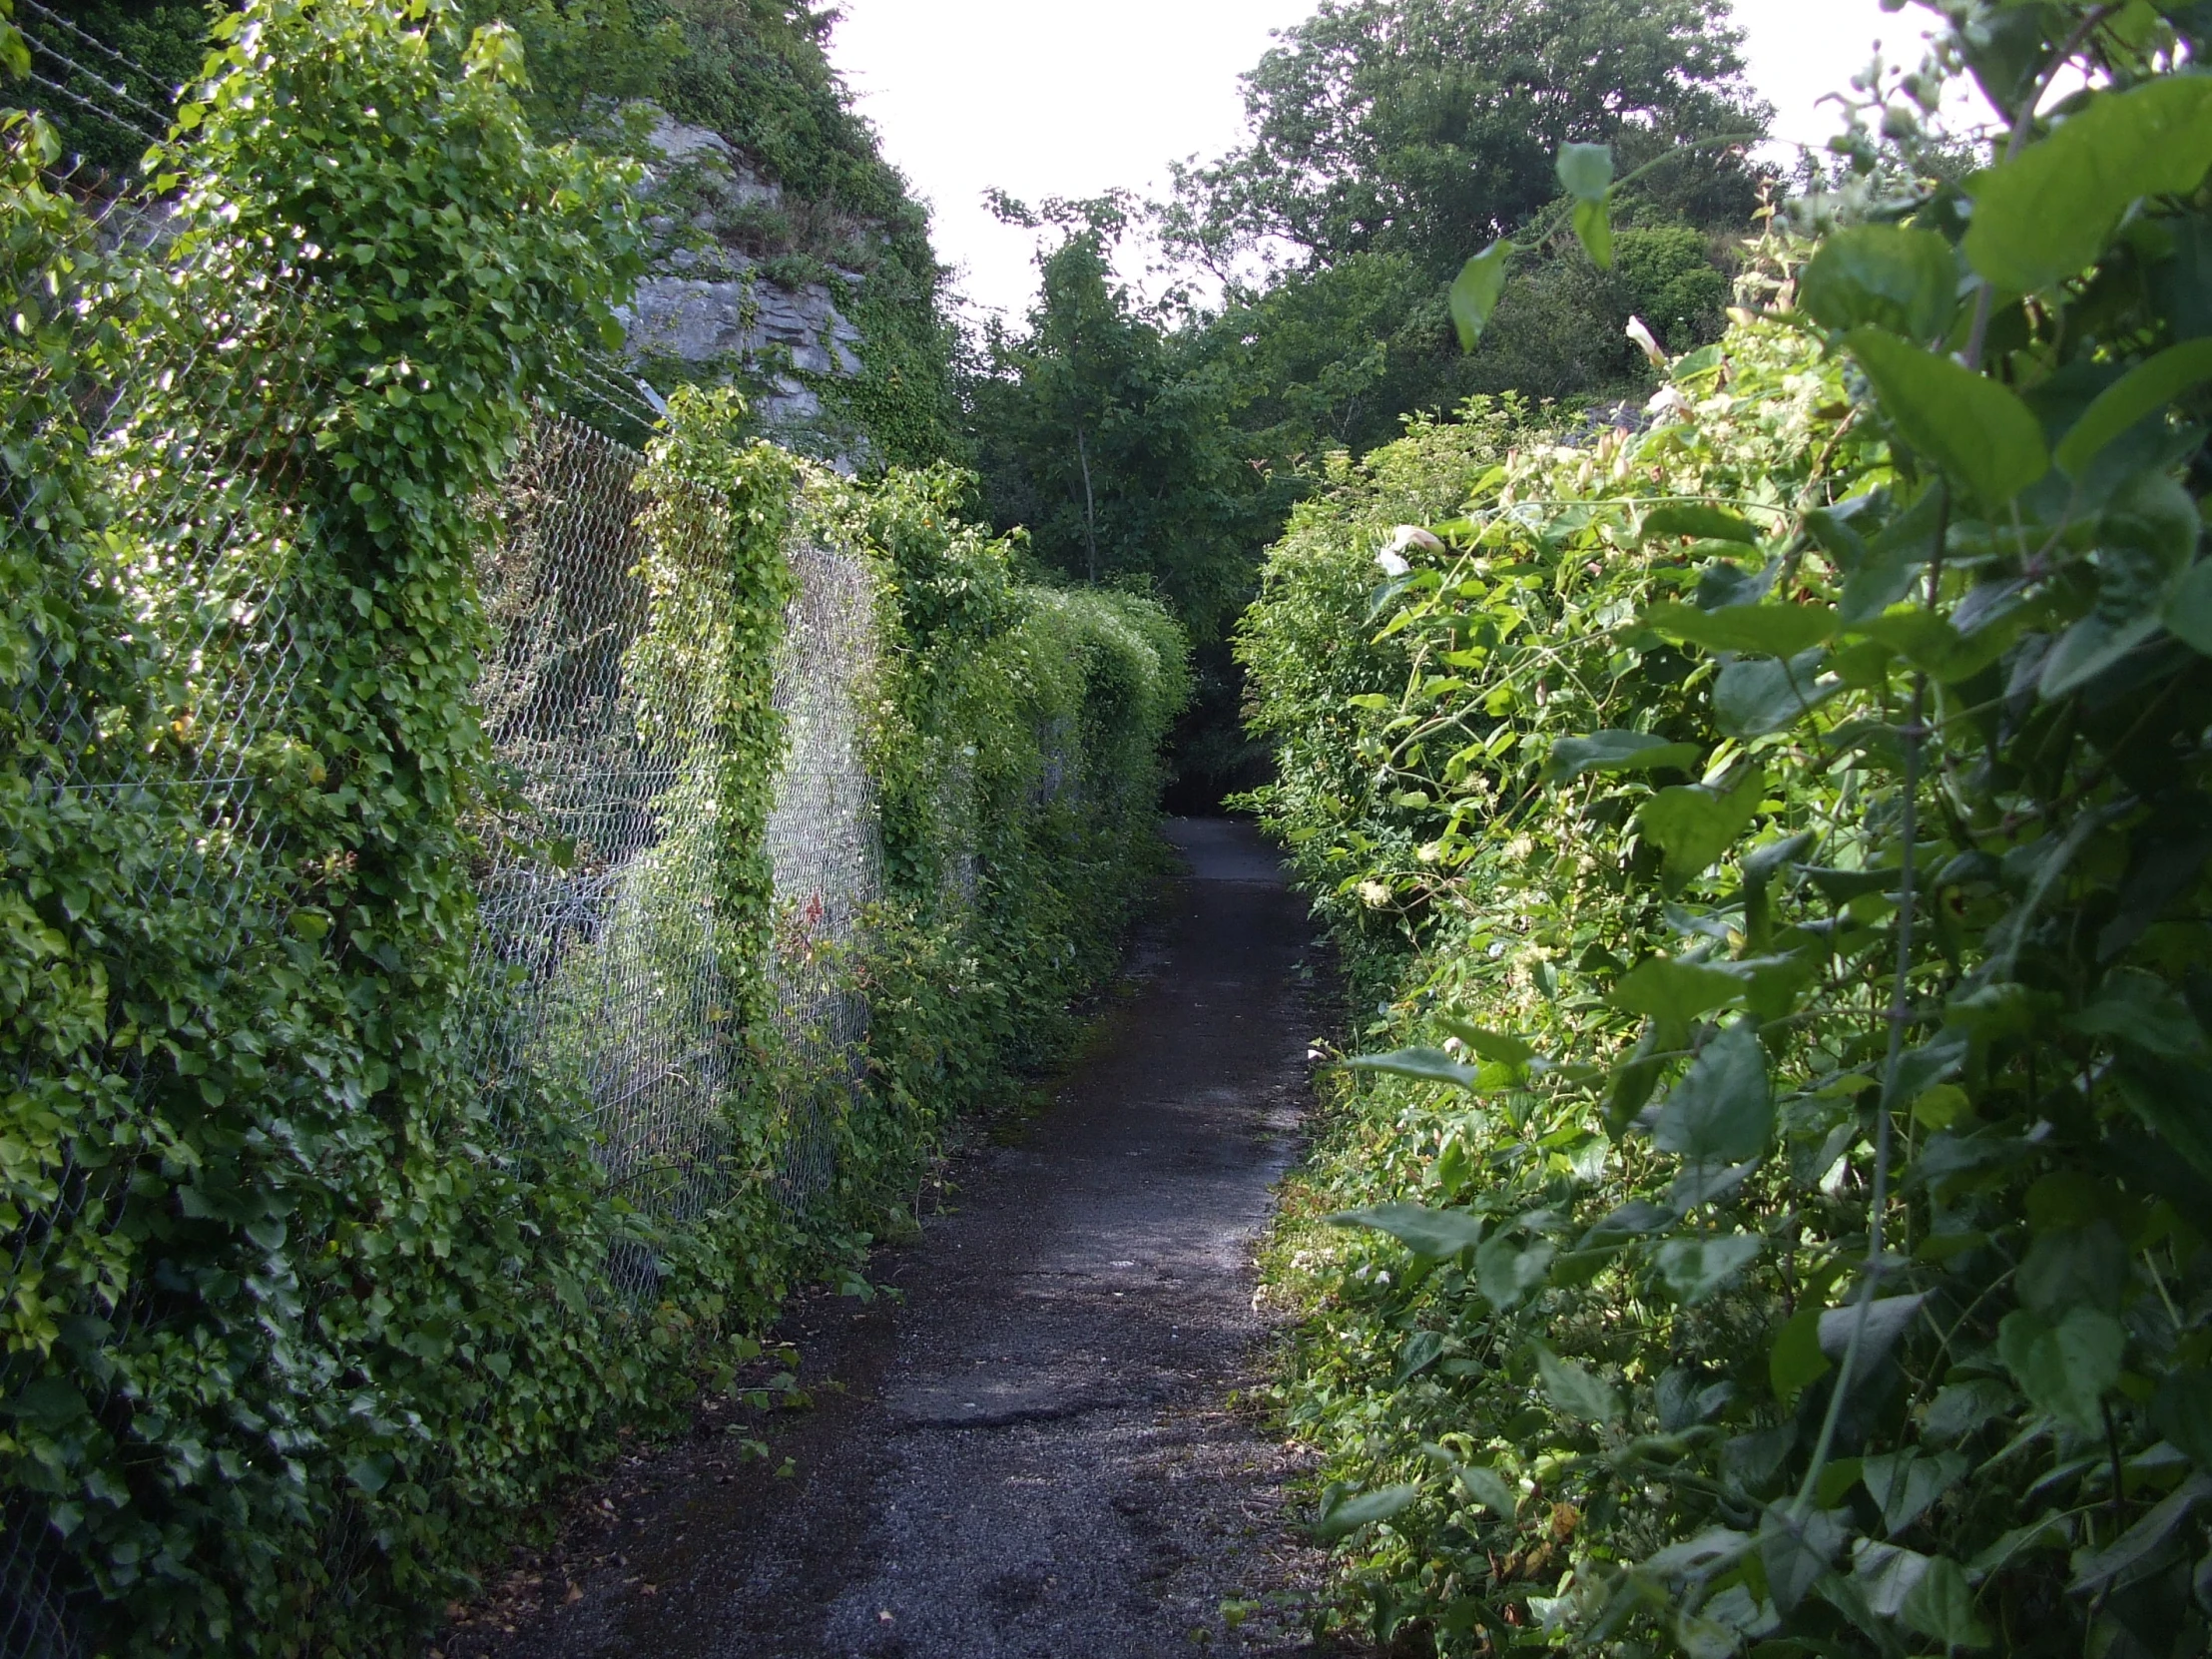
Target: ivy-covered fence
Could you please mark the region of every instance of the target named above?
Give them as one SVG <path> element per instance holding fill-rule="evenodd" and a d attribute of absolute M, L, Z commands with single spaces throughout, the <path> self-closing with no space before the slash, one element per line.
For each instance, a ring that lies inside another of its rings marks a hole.
<path fill-rule="evenodd" d="M 10 116 L 0 159 L 0 1654 L 399 1652 L 525 1505 L 632 1424 L 663 1418 L 730 1372 L 794 1281 L 889 1220 L 940 1126 L 1046 1052 L 1143 882 L 1160 739 L 1181 698 L 1181 641 L 1155 606 L 1022 587 L 1008 547 L 959 524 L 950 474 L 844 482 L 736 434 L 742 410 L 727 394 L 678 395 L 643 454 L 555 409 L 637 268 L 633 197 L 620 165 L 532 140 L 515 101 L 522 64 L 497 30 L 461 38 L 443 6 L 363 0 L 256 0 L 228 24 L 145 204 L 89 215 L 38 121 Z"/>

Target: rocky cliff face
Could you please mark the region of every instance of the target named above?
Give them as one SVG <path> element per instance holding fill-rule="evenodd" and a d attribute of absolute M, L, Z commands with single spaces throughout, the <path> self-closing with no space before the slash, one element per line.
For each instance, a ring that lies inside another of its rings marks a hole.
<path fill-rule="evenodd" d="M 860 373 L 862 334 L 840 308 L 840 294 L 858 289 L 864 275 L 815 258 L 765 257 L 745 250 L 785 236 L 811 210 L 787 202 L 781 185 L 761 177 L 721 135 L 651 110 L 645 189 L 656 247 L 655 273 L 642 280 L 625 320 L 630 355 L 654 377 L 733 382 L 748 389 L 765 428 L 781 440 L 849 471 L 866 460 L 866 439 L 826 409 L 822 389 Z"/>

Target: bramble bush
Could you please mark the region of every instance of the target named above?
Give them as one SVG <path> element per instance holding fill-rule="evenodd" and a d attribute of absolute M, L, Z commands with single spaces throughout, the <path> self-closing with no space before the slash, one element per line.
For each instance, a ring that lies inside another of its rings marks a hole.
<path fill-rule="evenodd" d="M 1373 1054 L 1347 1063 L 1323 1141 L 1270 1251 L 1272 1284 L 1304 1313 L 1283 1390 L 1288 1419 L 1328 1455 L 1319 1520 L 1373 1629 L 1445 1652 L 2201 1654 L 2212 1631 L 2212 1046 L 2207 934 L 2212 573 L 2204 551 L 2212 94 L 2203 6 L 1955 5 L 1922 69 L 1875 82 L 1840 148 L 1861 170 L 1844 226 L 1812 245 L 1769 227 L 1726 339 L 1678 360 L 1645 428 L 1562 434 L 1496 409 L 1410 434 L 1341 475 L 1277 549 L 1240 646 L 1282 776 L 1258 801 L 1346 947 Z M 1923 118 L 1969 75 L 2000 116 L 1983 170 L 1920 167 Z M 1571 145 L 1559 165 L 1592 256 L 1605 256 L 1610 157 Z M 1452 298 L 1469 337 L 1491 323 L 1514 246 L 1473 260 Z"/>
<path fill-rule="evenodd" d="M 59 145 L 38 119 L 8 116 L 0 162 L 0 488 L 6 496 L 0 653 L 0 1243 L 12 1265 L 0 1314 L 0 1544 L 15 1575 L 38 1553 L 101 1653 L 402 1652 L 528 1504 L 634 1424 L 665 1423 L 740 1356 L 798 1278 L 830 1263 L 907 1192 L 942 1123 L 1042 1054 L 1144 882 L 1158 748 L 1181 692 L 1181 643 L 1156 606 L 1022 589 L 1005 550 L 951 522 L 941 478 L 838 485 L 771 447 L 736 441 L 734 400 L 691 391 L 675 399 L 641 479 L 642 577 L 656 612 L 624 666 L 648 727 L 663 704 L 706 710 L 709 764 L 671 795 L 714 867 L 717 941 L 732 990 L 727 1202 L 677 1222 L 624 1200 L 602 1169 L 588 1104 L 527 1065 L 488 1081 L 479 1062 L 498 1000 L 472 883 L 508 807 L 476 702 L 490 511 L 546 377 L 578 343 L 605 344 L 641 247 L 626 167 L 530 136 L 514 39 L 425 0 L 256 0 L 230 18 L 155 167 L 172 208 L 157 239 L 101 235 L 44 177 Z M 784 739 L 771 697 L 794 535 L 833 517 L 879 573 L 890 618 L 877 753 L 886 848 L 902 876 L 852 966 L 881 1009 L 829 1132 L 838 1180 L 803 1215 L 776 1196 L 780 1065 L 759 1010 L 776 897 L 760 841 Z M 954 904 L 938 879 L 955 851 L 974 853 Z M 127 419 L 100 429 L 121 386 L 136 388 Z M 645 1293 L 614 1268 L 651 1261 Z M 695 676 L 712 695 L 655 696 Z"/>

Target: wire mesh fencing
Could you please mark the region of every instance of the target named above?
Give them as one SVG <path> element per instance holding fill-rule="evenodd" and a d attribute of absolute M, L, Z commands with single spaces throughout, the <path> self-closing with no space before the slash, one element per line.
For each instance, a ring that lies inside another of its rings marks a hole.
<path fill-rule="evenodd" d="M 158 281 L 142 293 L 131 353 L 92 358 L 96 369 L 75 385 L 8 387 L 26 398 L 49 392 L 88 435 L 87 455 L 114 507 L 104 582 L 116 627 L 136 644 L 162 741 L 153 746 L 102 741 L 98 710 L 84 706 L 65 663 L 47 660 L 11 694 L 15 718 L 44 740 L 24 785 L 70 818 L 128 822 L 135 848 L 122 874 L 155 936 L 188 906 L 216 919 L 206 970 L 223 973 L 253 937 L 278 924 L 293 875 L 255 798 L 289 736 L 293 696 L 319 669 L 300 608 L 315 604 L 308 534 L 291 496 L 307 410 L 301 313 L 278 288 L 245 286 L 192 305 L 165 302 Z M 0 1656 L 79 1653 L 70 1612 L 73 1585 L 21 1493 L 7 1494 L 0 1552 Z M 81 1270 L 52 1258 L 79 1223 L 113 1213 L 128 1167 L 81 1168 L 71 1154 L 51 1176 L 51 1200 L 23 1215 L 7 1237 L 0 1306 L 28 1303 Z M 108 203 L 97 233 L 108 242 L 154 242 L 153 218 L 126 204 Z M 157 1291 L 137 1279 L 106 1318 L 120 1345 L 147 1316 Z M 125 1053 L 115 1064 L 128 1077 L 144 1062 Z"/>
<path fill-rule="evenodd" d="M 720 826 L 698 782 L 714 728 L 694 710 L 642 722 L 628 665 L 654 611 L 640 572 L 638 449 L 548 404 L 496 500 L 477 580 L 490 635 L 476 696 L 498 773 L 478 838 L 474 1084 L 495 1101 L 565 1102 L 589 1121 L 614 1188 L 634 1207 L 666 1223 L 693 1220 L 728 1197 L 732 1109 L 778 1115 L 776 1191 L 800 1212 L 833 1181 L 823 1091 L 856 1084 L 868 1013 L 840 971 L 880 882 L 874 808 L 859 724 L 877 637 L 873 577 L 858 559 L 813 544 L 789 549 L 797 579 L 775 682 L 789 740 L 767 836 L 778 896 L 769 979 L 776 1036 L 809 1082 L 779 1098 L 735 1100 L 747 1041 L 735 1014 L 733 949 L 713 902 Z M 132 866 L 138 901 L 155 920 L 171 905 L 221 908 L 219 972 L 287 921 L 314 875 L 273 831 L 257 798 L 289 752 L 308 752 L 299 703 L 323 669 L 301 617 L 336 601 L 293 486 L 311 440 L 304 308 L 272 283 L 137 317 L 130 354 L 102 357 L 65 400 L 90 435 L 88 457 L 115 509 L 115 574 L 131 633 L 148 654 L 165 742 L 154 748 L 93 741 L 58 663 L 14 691 L 15 714 L 52 738 L 53 767 L 26 782 L 85 813 L 124 812 L 151 830 Z M 0 1496 L 0 1659 L 65 1659 L 86 1651 L 77 1616 L 88 1594 L 23 1493 Z M 65 1166 L 52 1173 L 53 1201 L 0 1234 L 0 1306 L 38 1292 L 59 1239 L 129 1172 Z M 629 435 L 652 417 L 612 367 L 586 365 L 577 403 Z M 158 215 L 110 203 L 102 236 L 153 250 L 150 292 L 160 285 Z M 645 1298 L 657 1287 L 656 1265 L 642 1250 L 607 1264 L 616 1291 Z M 135 1282 L 110 1322 L 127 1337 L 152 1293 Z"/>
<path fill-rule="evenodd" d="M 611 1183 L 627 1203 L 666 1223 L 691 1222 L 727 1199 L 734 1179 L 732 1110 L 774 1118 L 775 1193 L 790 1212 L 807 1211 L 837 1178 L 826 1116 L 858 1081 L 869 1011 L 844 972 L 883 877 L 863 729 L 881 636 L 874 575 L 862 559 L 803 539 L 788 549 L 796 579 L 774 683 L 787 743 L 766 839 L 776 890 L 768 981 L 772 1034 L 796 1083 L 770 1098 L 735 1099 L 748 1073 L 734 987 L 746 974 L 716 908 L 714 859 L 723 835 L 701 779 L 713 726 L 694 708 L 641 720 L 630 655 L 654 623 L 636 485 L 659 402 L 617 362 L 579 354 L 551 383 L 519 458 L 493 501 L 477 580 L 489 637 L 475 694 L 497 774 L 476 830 L 470 1085 L 511 1113 L 556 1102 L 589 1124 Z M 292 759 L 311 759 L 305 708 L 326 668 L 303 621 L 334 601 L 296 486 L 312 452 L 309 311 L 280 282 L 192 289 L 166 265 L 167 213 L 114 167 L 84 164 L 56 183 L 85 210 L 103 247 L 133 250 L 143 266 L 128 354 L 88 355 L 60 400 L 88 435 L 88 459 L 115 511 L 114 581 L 167 739 L 153 748 L 98 741 L 60 663 L 44 664 L 11 695 L 16 716 L 53 741 L 30 789 L 143 830 L 129 872 L 152 927 L 168 908 L 222 911 L 213 973 L 232 972 L 311 898 L 316 874 L 259 797 Z M 0 1492 L 0 1659 L 78 1659 L 92 1590 L 26 1493 Z M 39 94 L 112 132 L 118 154 L 159 138 L 168 114 L 142 97 L 144 73 L 37 0 L 20 0 Z M 52 1201 L 0 1224 L 0 1307 L 59 1282 L 61 1243 L 128 1173 L 68 1162 L 47 1173 Z M 153 1289 L 135 1280 L 109 1316 L 118 1344 L 157 1316 Z M 659 1269 L 643 1250 L 606 1264 L 617 1295 L 651 1297 Z M 350 1594 L 351 1561 L 374 1545 L 343 1523 L 327 1541 L 334 1596 Z M 90 1401 L 98 1414 L 129 1414 L 113 1397 Z"/>
<path fill-rule="evenodd" d="M 564 414 L 540 418 L 501 502 L 503 527 L 480 576 L 493 638 L 481 686 L 486 728 L 520 809 L 481 881 L 487 997 L 485 1084 L 498 1089 L 504 1071 L 524 1066 L 590 1112 L 611 1174 L 627 1198 L 670 1221 L 691 1220 L 725 1196 L 724 1117 L 746 1034 L 736 1029 L 728 940 L 716 914 L 714 862 L 725 832 L 712 800 L 689 787 L 708 758 L 697 751 L 712 727 L 703 708 L 663 709 L 650 725 L 640 720 L 625 663 L 652 618 L 635 515 L 638 452 Z M 858 725 L 877 638 L 871 577 L 857 559 L 804 542 L 789 549 L 797 578 L 774 684 L 787 742 L 766 841 L 775 876 L 776 924 L 769 974 L 777 1039 L 807 1074 L 854 1074 L 867 1013 L 839 970 L 880 887 L 873 803 Z M 758 1108 L 787 1114 L 778 1187 L 790 1208 L 804 1208 L 832 1178 L 812 1090 Z"/>

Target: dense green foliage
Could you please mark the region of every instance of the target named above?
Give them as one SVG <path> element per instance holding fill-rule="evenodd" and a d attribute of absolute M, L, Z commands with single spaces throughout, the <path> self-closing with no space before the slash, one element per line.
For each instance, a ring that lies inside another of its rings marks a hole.
<path fill-rule="evenodd" d="M 1719 337 L 1732 255 L 1758 199 L 1736 139 L 1759 132 L 1765 115 L 1743 93 L 1736 34 L 1711 0 L 1653 6 L 1617 0 L 1364 0 L 1326 6 L 1285 36 L 1247 80 L 1252 141 L 1208 168 L 1184 171 L 1174 203 L 1142 214 L 1123 197 L 1006 212 L 1059 238 L 1040 258 L 1041 293 L 1023 328 L 994 331 L 964 389 L 986 510 L 1001 528 L 1025 527 L 1041 562 L 1078 580 L 1145 581 L 1173 607 L 1195 643 L 1199 690 L 1179 740 L 1180 802 L 1200 808 L 1258 780 L 1266 764 L 1238 732 L 1242 682 L 1226 646 L 1227 622 L 1249 598 L 1261 553 L 1340 448 L 1362 453 L 1395 438 L 1407 416 L 1513 390 L 1533 400 L 1645 396 L 1650 370 L 1623 330 L 1634 315 L 1679 349 Z M 1471 356 L 1460 354 L 1442 287 L 1469 248 L 1529 225 L 1561 194 L 1551 155 L 1559 141 L 1616 142 L 1633 165 L 1657 162 L 1616 205 L 1615 258 L 1601 270 L 1564 233 L 1540 239 L 1541 277 L 1515 286 L 1506 316 Z M 1143 302 L 1113 276 L 1123 238 L 1140 227 L 1156 233 L 1185 274 L 1219 285 L 1219 303 Z"/>
<path fill-rule="evenodd" d="M 2212 1167 L 2205 809 L 2212 684 L 2203 251 L 2212 119 L 2203 7 L 1956 6 L 1926 75 L 1880 87 L 1865 220 L 1812 248 L 1770 239 L 1744 292 L 1765 314 L 1677 362 L 1654 425 L 1562 438 L 1510 408 L 1414 432 L 1339 475 L 1279 546 L 1241 644 L 1283 775 L 1260 799 L 1348 952 L 1374 1058 L 1354 1062 L 1272 1258 L 1275 1287 L 1305 1310 L 1285 1403 L 1330 1459 L 1320 1516 L 1374 1625 L 1449 1652 L 2201 1654 L 2212 1622 Z M 1997 163 L 1953 186 L 1922 164 L 1918 97 L 1974 76 L 2000 116 Z M 1459 297 L 1473 327 L 1510 326 L 1480 269 Z"/>
<path fill-rule="evenodd" d="M 856 486 L 818 478 L 807 509 L 832 543 L 861 551 L 880 566 L 888 605 L 881 698 L 868 745 L 879 794 L 887 891 L 868 952 L 854 967 L 870 1008 L 870 1048 L 888 1118 L 919 1144 L 953 1112 L 996 1098 L 1065 1042 L 1069 1002 L 1112 971 L 1125 924 L 1161 857 L 1152 815 L 1165 779 L 1161 743 L 1187 698 L 1184 636 L 1158 604 L 1131 595 L 1032 587 L 1019 581 L 1017 549 L 957 516 L 973 480 L 943 467 Z"/>
<path fill-rule="evenodd" d="M 1254 558 L 1295 493 L 1295 484 L 1253 464 L 1252 444 L 1238 428 L 1231 390 L 1195 356 L 1170 317 L 1133 295 L 1113 272 L 1112 256 L 1128 221 L 1123 203 L 1108 201 L 1051 207 L 1066 239 L 1040 261 L 1042 292 L 1022 334 L 995 329 L 988 341 L 989 372 L 970 378 L 966 396 L 982 497 L 998 525 L 1022 529 L 1034 560 L 1069 583 L 1120 585 L 1156 595 L 1170 606 L 1192 643 L 1197 691 L 1178 736 L 1179 808 L 1209 811 L 1226 789 L 1251 782 L 1252 753 L 1238 730 L 1239 680 L 1229 654 L 1229 632 L 1250 594 Z"/>
<path fill-rule="evenodd" d="M 11 1560 L 51 1553 L 104 1652 L 226 1654 L 400 1652 L 520 1509 L 629 1422 L 663 1420 L 729 1365 L 792 1284 L 907 1193 L 936 1127 L 1037 1057 L 1142 885 L 1157 746 L 1181 694 L 1180 639 L 1154 606 L 1021 590 L 1002 547 L 948 520 L 938 479 L 844 487 L 735 433 L 743 412 L 728 394 L 680 394 L 640 481 L 652 621 L 623 666 L 642 724 L 696 718 L 699 761 L 670 794 L 667 854 L 707 858 L 729 999 L 724 1202 L 675 1222 L 610 1190 L 585 1102 L 543 1068 L 481 1069 L 506 979 L 485 973 L 474 877 L 514 819 L 475 704 L 489 510 L 545 377 L 577 343 L 603 341 L 641 249 L 627 167 L 532 135 L 517 38 L 439 7 L 360 0 L 257 0 L 222 26 L 219 57 L 164 161 L 177 235 L 158 249 L 106 247 L 44 176 L 60 149 L 47 126 L 11 116 L 0 193 L 6 587 L 0 709 L 0 1242 L 13 1266 L 0 1328 L 0 1479 Z M 782 741 L 771 695 L 795 527 L 830 525 L 879 571 L 887 614 L 879 782 L 900 882 L 849 970 L 879 999 L 861 1079 L 833 1090 L 831 1190 L 796 1215 L 776 1188 L 792 1066 L 756 1013 L 777 914 L 760 838 Z M 84 419 L 127 385 L 132 417 L 95 450 Z M 972 903 L 944 896 L 941 860 L 970 848 Z"/>
<path fill-rule="evenodd" d="M 1403 252 L 1434 271 L 1454 267 L 1467 248 L 1514 230 L 1558 194 L 1552 158 L 1565 142 L 1612 143 L 1633 166 L 1675 147 L 1759 126 L 1742 87 L 1739 40 L 1721 0 L 1548 0 L 1535 6 L 1496 0 L 1325 0 L 1313 18 L 1291 31 L 1246 81 L 1253 140 L 1215 165 L 1185 174 L 1186 235 L 1216 257 L 1277 238 L 1321 264 L 1359 253 Z M 1741 167 L 1723 165 L 1672 183 L 1684 207 L 1709 192 L 1711 218 L 1742 215 Z"/>
<path fill-rule="evenodd" d="M 829 379 L 823 388 L 835 413 L 862 433 L 884 463 L 920 466 L 942 458 L 957 446 L 949 327 L 939 305 L 940 270 L 929 242 L 926 214 L 888 163 L 829 61 L 828 38 L 835 14 L 774 0 L 464 0 L 465 23 L 503 22 L 513 31 L 530 71 L 516 92 L 540 138 L 577 138 L 617 155 L 638 152 L 641 130 L 615 117 L 642 100 L 726 137 L 761 175 L 783 186 L 781 201 L 757 204 L 722 233 L 784 282 L 835 281 L 841 305 L 863 329 L 862 368 L 854 380 Z M 96 0 L 64 11 L 69 25 L 33 21 L 36 70 L 65 90 L 31 89 L 71 155 L 116 178 L 133 174 L 152 134 L 165 128 L 177 91 L 199 73 L 213 11 L 205 0 Z"/>
<path fill-rule="evenodd" d="M 1715 262 L 1702 244 L 1652 240 L 1607 279 L 1565 250 L 1522 295 L 1510 353 L 1497 346 L 1461 359 L 1433 293 L 1469 251 L 1523 228 L 1561 194 L 1552 159 L 1562 143 L 1611 144 L 1627 172 L 1665 157 L 1615 217 L 1639 228 L 1685 227 L 1739 237 L 1757 202 L 1756 182 L 1733 141 L 1764 132 L 1766 113 L 1744 90 L 1738 34 L 1719 0 L 1330 0 L 1265 57 L 1246 82 L 1251 141 L 1209 167 L 1185 170 L 1164 230 L 1171 244 L 1223 276 L 1239 303 L 1224 321 L 1234 338 L 1254 334 L 1269 290 L 1352 284 L 1388 306 L 1345 316 L 1332 362 L 1355 362 L 1376 343 L 1385 348 L 1368 367 L 1364 419 L 1348 409 L 1336 440 L 1362 450 L 1396 436 L 1396 417 L 1413 409 L 1447 410 L 1475 392 L 1561 397 L 1634 387 L 1641 365 L 1620 335 L 1632 311 L 1661 331 L 1685 327 L 1684 346 L 1715 336 L 1724 288 L 1668 292 L 1672 278 Z M 1255 257 L 1284 270 L 1256 284 L 1244 270 Z"/>

